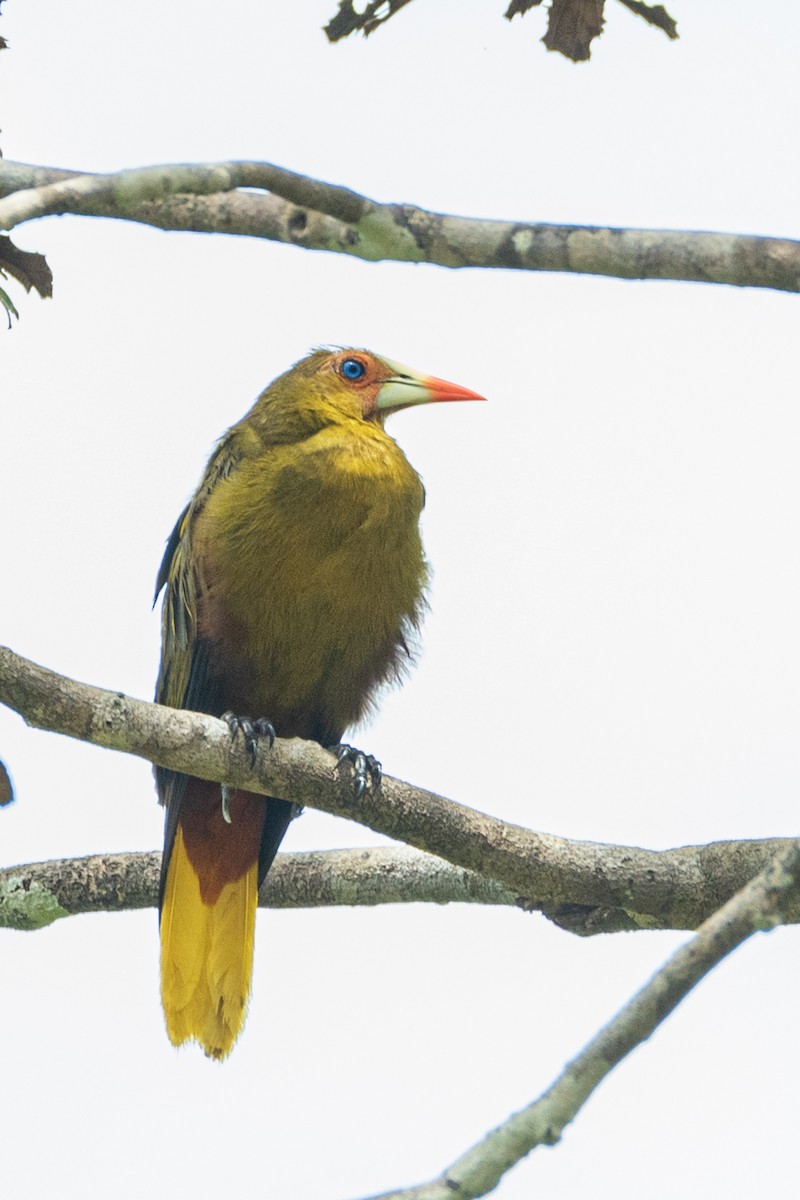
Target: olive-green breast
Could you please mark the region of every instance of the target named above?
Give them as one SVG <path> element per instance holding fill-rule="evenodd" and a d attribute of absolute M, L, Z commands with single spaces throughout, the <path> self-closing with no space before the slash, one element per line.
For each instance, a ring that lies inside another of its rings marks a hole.
<path fill-rule="evenodd" d="M 402 666 L 406 640 L 418 623 L 427 573 L 419 533 L 419 515 L 425 498 L 421 482 L 396 443 L 378 425 L 343 420 L 300 442 L 267 447 L 261 455 L 243 460 L 214 487 L 196 521 L 192 539 L 198 586 L 197 634 L 213 646 L 212 671 L 224 679 L 226 704 L 236 711 L 269 716 L 281 734 L 336 738 L 363 713 L 374 690 Z"/>

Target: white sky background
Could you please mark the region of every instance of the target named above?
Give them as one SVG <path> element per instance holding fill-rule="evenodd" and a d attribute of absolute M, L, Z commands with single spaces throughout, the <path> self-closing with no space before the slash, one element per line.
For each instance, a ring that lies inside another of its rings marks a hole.
<path fill-rule="evenodd" d="M 174 234 L 67 216 L 18 229 L 17 243 L 46 253 L 56 277 L 53 302 L 15 295 L 22 319 L 0 337 L 2 564 L 0 639 L 39 662 L 97 684 L 150 698 L 158 662 L 159 623 L 149 604 L 164 541 L 216 438 L 272 378 L 316 343 L 359 344 L 486 393 L 492 403 L 404 412 L 390 426 L 428 486 L 424 533 L 435 576 L 420 668 L 357 739 L 394 774 L 515 822 L 571 836 L 652 846 L 796 833 L 800 769 L 797 296 L 695 285 L 369 264 L 254 240 Z M 544 14 L 504 22 L 503 4 L 414 3 L 371 39 L 329 46 L 320 30 L 336 0 L 294 4 L 5 0 L 1 140 L 6 158 L 98 171 L 161 162 L 261 158 L 386 199 L 488 217 L 800 235 L 797 145 L 799 8 L 793 3 L 671 4 L 683 37 L 676 44 L 613 4 L 591 63 L 576 66 L 543 50 Z M 259 914 L 253 999 L 244 1036 L 224 1066 L 168 1045 L 159 1008 L 155 912 L 67 919 L 37 935 L 0 931 L 3 1123 L 0 1188 L 32 1197 L 217 1197 L 225 1193 L 346 1200 L 430 1177 L 486 1130 L 535 1096 L 684 937 L 638 934 L 581 941 L 512 910 L 397 908 Z M 725 963 L 597 1093 L 556 1150 L 538 1152 L 502 1183 L 499 1197 L 748 1196 L 796 1178 L 798 929 L 756 939 Z M 0 710 L 0 751 L 14 774 L 18 803 L 0 814 L 0 863 L 158 846 L 162 824 L 147 764 L 36 732 Z M 310 812 L 289 831 L 288 849 L 376 843 L 369 831 Z"/>

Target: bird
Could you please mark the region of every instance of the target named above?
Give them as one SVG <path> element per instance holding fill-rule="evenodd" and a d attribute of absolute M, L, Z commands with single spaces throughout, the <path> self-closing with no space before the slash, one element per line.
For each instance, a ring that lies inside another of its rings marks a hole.
<path fill-rule="evenodd" d="M 161 660 L 155 698 L 159 704 L 223 717 L 254 755 L 259 742 L 279 736 L 312 739 L 353 763 L 357 790 L 379 781 L 380 764 L 340 743 L 345 731 L 369 713 L 382 686 L 398 681 L 411 661 L 426 600 L 428 570 L 418 525 L 425 498 L 422 480 L 383 425 L 389 414 L 427 402 L 485 399 L 473 391 L 415 371 L 364 349 L 316 349 L 272 382 L 216 445 L 197 489 L 169 536 L 156 584 L 156 600 L 163 589 Z M 166 812 L 160 892 L 161 994 L 168 1037 L 175 1046 L 196 1041 L 210 1059 L 226 1059 L 243 1028 L 250 995 L 257 894 L 297 808 L 290 800 L 269 798 L 157 767 L 157 792 Z"/>

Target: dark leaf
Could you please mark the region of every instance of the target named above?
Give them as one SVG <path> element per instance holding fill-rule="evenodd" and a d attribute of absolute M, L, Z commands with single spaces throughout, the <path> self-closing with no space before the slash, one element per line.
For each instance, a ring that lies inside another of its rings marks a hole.
<path fill-rule="evenodd" d="M 40 254 L 19 249 L 7 235 L 0 235 L 0 276 L 5 277 L 11 276 L 28 291 L 34 288 L 42 298 L 52 297 L 52 274 L 44 256 Z"/>
<path fill-rule="evenodd" d="M 366 5 L 363 12 L 357 13 L 353 6 L 352 0 L 340 0 L 338 12 L 324 28 L 326 34 L 330 42 L 336 42 L 354 32 L 361 31 L 367 36 L 381 25 L 387 21 L 400 9 L 410 2 L 410 0 L 374 0 Z"/>
<path fill-rule="evenodd" d="M 0 287 L 0 305 L 6 312 L 9 330 L 12 326 L 12 317 L 19 317 L 19 314 L 7 293 Z"/>
<path fill-rule="evenodd" d="M 8 772 L 1 760 L 0 762 L 0 807 L 8 805 L 12 803 L 14 798 L 13 786 Z"/>
<path fill-rule="evenodd" d="M 621 3 L 631 11 L 640 16 L 652 25 L 662 29 L 670 39 L 678 39 L 677 22 L 670 16 L 662 5 L 655 6 L 642 3 L 637 0 L 620 0 Z"/>
<path fill-rule="evenodd" d="M 560 52 L 573 61 L 587 61 L 590 57 L 592 40 L 602 32 L 604 22 L 603 13 L 605 0 L 553 0 L 550 8 L 548 30 L 542 40 L 548 50 Z"/>
<path fill-rule="evenodd" d="M 539 6 L 543 0 L 512 0 L 504 15 L 507 19 L 511 20 L 515 15 L 523 15 L 533 7 Z"/>

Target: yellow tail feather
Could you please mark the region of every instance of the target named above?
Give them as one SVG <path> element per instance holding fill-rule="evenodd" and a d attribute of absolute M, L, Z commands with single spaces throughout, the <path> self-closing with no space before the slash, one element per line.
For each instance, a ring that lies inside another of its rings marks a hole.
<path fill-rule="evenodd" d="M 251 983 L 257 892 L 257 861 L 239 879 L 224 885 L 216 901 L 210 906 L 202 901 L 198 876 L 187 855 L 182 831 L 179 823 L 170 859 L 161 916 L 161 991 L 168 1036 L 176 1047 L 191 1039 L 199 1043 L 210 1058 L 224 1059 L 230 1052 L 243 1027 Z"/>

